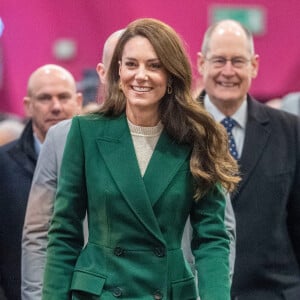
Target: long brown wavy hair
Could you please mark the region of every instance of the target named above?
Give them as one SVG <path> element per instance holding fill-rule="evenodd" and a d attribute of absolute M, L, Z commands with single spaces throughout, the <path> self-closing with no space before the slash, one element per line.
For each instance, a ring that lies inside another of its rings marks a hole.
<path fill-rule="evenodd" d="M 175 31 L 168 25 L 160 21 L 149 18 L 145 18 L 136 20 L 129 24 L 116 46 L 107 75 L 107 92 L 106 99 L 100 111 L 104 115 L 113 117 L 121 114 L 125 112 L 126 104 L 126 99 L 119 87 L 119 65 L 125 44 L 132 38 L 136 36 L 141 36 L 147 38 L 152 45 L 161 63 L 166 71 L 173 90 L 171 94 L 166 93 L 160 102 L 160 106 L 159 111 L 161 120 L 168 135 L 179 144 L 188 144 L 192 146 L 192 152 L 190 162 L 190 169 L 195 181 L 196 186 L 195 199 L 197 200 L 210 190 L 216 183 L 220 183 L 227 191 L 232 191 L 239 180 L 237 164 L 228 151 L 228 140 L 226 132 L 222 126 L 217 123 L 191 95 L 192 74 L 190 62 L 181 39 Z"/>

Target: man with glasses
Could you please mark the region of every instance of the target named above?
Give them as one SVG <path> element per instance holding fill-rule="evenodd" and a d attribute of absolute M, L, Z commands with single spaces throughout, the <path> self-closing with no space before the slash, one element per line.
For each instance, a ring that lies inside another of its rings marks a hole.
<path fill-rule="evenodd" d="M 255 53 L 253 39 L 250 32 L 237 22 L 230 20 L 224 20 L 209 27 L 205 34 L 201 51 L 198 55 L 198 68 L 203 77 L 204 90 L 199 97 L 199 100 L 215 119 L 223 124 L 228 132 L 229 142 L 229 148 L 232 154 L 239 162 L 242 180 L 237 189 L 231 196 L 236 218 L 236 257 L 232 288 L 232 300 L 259 300 L 300 299 L 300 134 L 300 122 L 298 118 L 287 113 L 273 109 L 257 102 L 248 93 L 252 80 L 258 74 L 259 58 Z"/>

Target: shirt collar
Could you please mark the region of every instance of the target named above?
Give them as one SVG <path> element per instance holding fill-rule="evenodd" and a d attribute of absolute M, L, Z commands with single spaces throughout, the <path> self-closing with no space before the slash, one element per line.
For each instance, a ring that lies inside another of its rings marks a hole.
<path fill-rule="evenodd" d="M 230 117 L 235 120 L 241 128 L 245 129 L 247 120 L 247 109 L 248 103 L 247 105 L 246 97 L 239 109 Z M 206 110 L 210 113 L 217 122 L 221 122 L 226 116 L 213 104 L 209 98 L 210 97 L 206 94 L 204 98 L 204 106 Z"/>
<path fill-rule="evenodd" d="M 34 148 L 37 155 L 39 155 L 40 149 L 41 151 L 42 144 L 38 138 L 37 137 L 35 133 L 33 134 L 34 142 Z"/>

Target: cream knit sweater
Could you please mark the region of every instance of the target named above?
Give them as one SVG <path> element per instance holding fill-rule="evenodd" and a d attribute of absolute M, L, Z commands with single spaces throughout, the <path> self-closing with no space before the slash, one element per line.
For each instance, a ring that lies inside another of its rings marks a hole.
<path fill-rule="evenodd" d="M 138 126 L 133 124 L 127 119 L 134 146 L 137 159 L 142 176 L 144 176 L 145 172 L 158 140 L 163 129 L 163 125 L 160 121 L 156 126 L 152 127 L 146 127 Z"/>

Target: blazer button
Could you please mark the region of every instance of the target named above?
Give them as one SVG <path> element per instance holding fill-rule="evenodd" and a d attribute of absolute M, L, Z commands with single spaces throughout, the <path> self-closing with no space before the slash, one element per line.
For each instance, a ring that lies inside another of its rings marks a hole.
<path fill-rule="evenodd" d="M 114 288 L 113 292 L 113 296 L 116 297 L 120 297 L 122 295 L 122 291 L 121 288 L 117 287 L 115 288 Z"/>
<path fill-rule="evenodd" d="M 165 249 L 162 247 L 156 247 L 155 249 L 154 247 L 154 252 L 156 256 L 160 257 L 164 257 L 165 255 Z"/>
<path fill-rule="evenodd" d="M 116 247 L 114 250 L 114 254 L 117 256 L 122 256 L 124 253 L 124 249 L 120 247 Z"/>
<path fill-rule="evenodd" d="M 153 297 L 155 300 L 159 300 L 163 299 L 163 293 L 162 295 L 161 291 L 158 290 L 154 292 Z"/>

